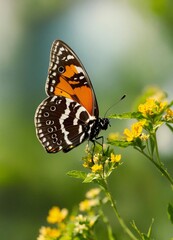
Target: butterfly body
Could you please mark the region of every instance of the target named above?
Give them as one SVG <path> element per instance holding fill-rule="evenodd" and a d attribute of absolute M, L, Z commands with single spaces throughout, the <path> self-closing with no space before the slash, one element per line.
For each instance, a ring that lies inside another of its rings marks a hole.
<path fill-rule="evenodd" d="M 86 140 L 94 141 L 94 140 L 98 135 L 101 130 L 106 130 L 109 124 L 109 120 L 106 118 L 99 118 L 99 111 L 94 91 L 89 78 L 82 64 L 74 52 L 64 43 L 62 41 L 56 40 L 52 46 L 50 57 L 50 63 L 46 85 L 46 91 L 48 98 L 43 101 L 36 110 L 35 119 L 36 135 L 48 153 L 54 153 L 60 151 L 67 152 L 80 144 Z"/>

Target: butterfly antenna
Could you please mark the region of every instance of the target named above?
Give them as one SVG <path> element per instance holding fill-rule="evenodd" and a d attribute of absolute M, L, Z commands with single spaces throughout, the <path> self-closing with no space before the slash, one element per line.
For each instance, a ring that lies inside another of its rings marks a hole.
<path fill-rule="evenodd" d="M 126 97 L 126 94 L 124 94 L 120 99 L 107 109 L 107 110 L 104 115 L 104 119 L 105 118 L 109 110 L 117 104 Z"/>

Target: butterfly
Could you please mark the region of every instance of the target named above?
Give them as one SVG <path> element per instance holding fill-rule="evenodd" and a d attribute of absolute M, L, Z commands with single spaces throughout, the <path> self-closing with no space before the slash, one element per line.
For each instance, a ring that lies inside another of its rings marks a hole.
<path fill-rule="evenodd" d="M 35 114 L 35 122 L 36 134 L 39 140 L 48 153 L 55 153 L 60 151 L 67 152 L 79 145 L 86 140 L 94 142 L 97 138 L 101 130 L 107 130 L 110 121 L 106 118 L 99 118 L 99 110 L 96 98 L 92 84 L 86 71 L 80 60 L 70 47 L 62 41 L 58 40 L 55 40 L 52 45 L 50 55 L 50 60 L 47 79 L 45 89 L 46 93 L 48 96 L 38 107 Z"/>

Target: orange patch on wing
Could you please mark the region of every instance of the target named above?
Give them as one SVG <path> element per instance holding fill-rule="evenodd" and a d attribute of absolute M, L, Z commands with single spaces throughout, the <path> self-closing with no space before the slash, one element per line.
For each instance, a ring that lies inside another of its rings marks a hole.
<path fill-rule="evenodd" d="M 90 114 L 91 115 L 93 115 L 93 95 L 91 89 L 87 86 L 84 86 L 80 87 L 74 89 L 75 94 L 78 98 L 80 100 L 80 104 L 85 107 Z"/>
<path fill-rule="evenodd" d="M 68 83 L 69 82 L 65 81 L 61 76 L 59 80 L 61 81 L 56 85 L 54 92 L 55 95 L 58 95 L 63 96 L 68 98 L 73 99 L 72 96 L 73 94 L 74 96 L 74 92 L 72 88 Z"/>
<path fill-rule="evenodd" d="M 93 115 L 93 94 L 91 89 L 87 86 L 85 86 L 77 87 L 73 89 L 69 83 L 61 77 L 60 76 L 60 81 L 56 86 L 54 92 L 55 95 L 63 96 L 67 98 L 74 99 L 72 100 L 76 101 L 84 107 L 86 108 L 86 110 L 91 114 L 89 115 Z M 74 82 L 73 83 L 74 85 Z"/>
<path fill-rule="evenodd" d="M 67 66 L 65 67 L 66 71 L 62 74 L 64 77 L 71 78 L 73 76 L 74 76 L 75 73 L 77 73 L 77 70 L 75 66 L 73 65 L 69 65 L 71 66 Z"/>

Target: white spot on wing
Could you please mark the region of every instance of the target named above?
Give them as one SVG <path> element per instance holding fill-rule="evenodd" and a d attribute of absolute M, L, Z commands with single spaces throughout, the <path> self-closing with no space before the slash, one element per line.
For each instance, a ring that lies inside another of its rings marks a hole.
<path fill-rule="evenodd" d="M 55 64 L 52 69 L 55 70 L 57 69 L 57 65 Z"/>
<path fill-rule="evenodd" d="M 46 142 L 46 146 L 49 146 L 51 144 L 48 142 Z"/>
<path fill-rule="evenodd" d="M 63 149 L 62 148 L 62 146 L 59 146 L 59 150 Z"/>
<path fill-rule="evenodd" d="M 55 76 L 56 76 L 56 72 L 53 72 L 52 75 Z"/>
<path fill-rule="evenodd" d="M 50 87 L 50 92 L 53 92 L 54 88 L 52 87 Z"/>
<path fill-rule="evenodd" d="M 62 55 L 63 51 L 65 51 L 64 47 L 62 47 L 59 49 L 58 56 Z"/>
<path fill-rule="evenodd" d="M 72 55 L 67 55 L 67 60 L 74 59 L 74 56 Z"/>
<path fill-rule="evenodd" d="M 83 73 L 84 75 L 84 70 L 80 67 L 79 66 L 75 66 L 77 70 L 79 73 Z"/>

